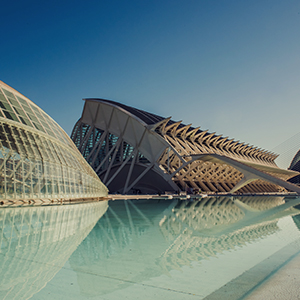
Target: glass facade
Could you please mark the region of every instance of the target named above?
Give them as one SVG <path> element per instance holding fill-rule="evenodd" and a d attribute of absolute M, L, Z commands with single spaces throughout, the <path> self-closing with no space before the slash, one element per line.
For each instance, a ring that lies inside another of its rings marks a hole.
<path fill-rule="evenodd" d="M 134 147 L 122 139 L 119 142 L 119 137 L 107 131 L 82 123 L 78 121 L 73 130 L 71 138 L 86 160 L 97 173 L 99 175 L 111 165 L 111 167 L 120 165 L 127 160 L 131 162 L 134 156 Z M 150 162 L 142 153 L 138 152 L 136 162 L 147 164 Z"/>
<path fill-rule="evenodd" d="M 0 81 L 0 199 L 56 199 L 67 200 L 99 197 L 103 197 L 107 195 L 107 189 L 102 183 L 92 169 L 83 158 L 72 141 L 57 123 L 30 100 Z"/>

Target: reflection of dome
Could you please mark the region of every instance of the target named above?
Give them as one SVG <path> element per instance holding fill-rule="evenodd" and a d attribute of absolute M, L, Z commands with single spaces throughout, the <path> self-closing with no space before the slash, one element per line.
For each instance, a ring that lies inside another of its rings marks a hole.
<path fill-rule="evenodd" d="M 153 200 L 149 201 L 130 201 L 132 200 L 122 201 L 110 201 L 108 209 L 104 216 L 100 219 L 91 232 L 78 247 L 69 260 L 71 267 L 77 274 L 78 282 L 82 294 L 86 297 L 97 296 L 108 293 L 114 290 L 119 290 L 131 285 L 131 281 L 141 281 L 153 277 L 159 276 L 161 272 L 160 268 L 155 264 L 154 258 L 159 256 L 168 247 L 168 243 L 160 233 L 158 223 L 162 216 L 163 211 L 169 207 L 170 201 L 165 201 L 157 202 Z M 115 274 L 115 270 L 119 270 L 122 274 L 126 274 L 128 281 L 106 280 L 106 277 L 120 277 Z M 150 257 L 147 254 L 146 250 L 144 255 L 140 255 L 142 250 L 148 243 L 149 239 L 153 240 L 153 250 Z M 89 276 L 89 273 L 98 274 L 99 272 L 106 275 L 99 280 L 96 276 Z M 131 272 L 132 265 L 135 267 L 135 271 Z M 139 255 L 135 255 L 137 250 Z"/>
<path fill-rule="evenodd" d="M 35 104 L 27 98 L 1 81 L 0 82 L 0 195 L 0 200 L 5 203 L 9 199 L 16 200 L 33 199 L 68 199 L 102 197 L 107 195 L 107 189 L 100 181 L 98 177 L 92 169 L 83 158 L 71 140 L 58 124 Z"/>
<path fill-rule="evenodd" d="M 2 208 L 0 211 L 0 222 L 2 226 L 0 229 L 0 299 L 29 299 L 34 294 L 44 287 L 63 266 L 69 257 L 94 226 L 97 221 L 103 214 L 106 210 L 108 205 L 106 201 L 97 202 L 63 206 L 65 205 L 55 206 L 8 208 Z"/>

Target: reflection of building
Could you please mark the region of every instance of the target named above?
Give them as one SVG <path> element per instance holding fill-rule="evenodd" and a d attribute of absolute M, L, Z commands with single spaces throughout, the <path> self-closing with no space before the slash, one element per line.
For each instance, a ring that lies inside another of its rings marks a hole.
<path fill-rule="evenodd" d="M 94 296 L 100 297 L 103 294 L 130 286 L 132 281 L 142 281 L 161 274 L 161 270 L 155 263 L 155 257 L 158 257 L 167 248 L 168 243 L 161 234 L 158 223 L 164 210 L 168 209 L 170 201 L 148 201 L 140 200 L 136 202 L 131 200 L 121 201 L 109 201 L 109 206 L 107 211 L 84 241 L 78 247 L 69 260 L 71 266 L 77 274 L 81 292 L 86 298 Z M 127 279 L 125 282 L 116 280 L 111 281 L 106 279 L 116 277 L 120 278 L 120 274 L 126 274 Z M 90 277 L 88 273 L 97 274 L 100 272 L 101 274 L 105 273 L 105 277 Z M 153 240 L 150 256 L 149 254 L 149 239 Z M 114 272 L 118 272 L 116 276 Z M 147 251 L 144 250 L 146 246 Z"/>
<path fill-rule="evenodd" d="M 57 123 L 36 105 L 31 101 L 15 90 L 0 81 L 0 201 L 21 199 L 24 200 L 29 199 L 33 200 L 38 199 L 62 199 L 91 198 L 102 197 L 107 194 L 107 189 L 100 181 L 98 177 L 82 157 L 73 143 L 67 135 Z"/>
<path fill-rule="evenodd" d="M 277 155 L 240 142 L 205 131 L 165 118 L 109 100 L 97 99 L 86 99 L 82 116 L 73 129 L 72 138 L 78 148 L 88 162 L 111 192 L 128 193 L 140 192 L 145 193 L 152 193 L 193 189 L 209 192 L 233 192 L 237 190 L 244 193 L 261 192 L 275 192 L 280 190 L 279 186 L 300 192 L 299 188 L 285 182 L 289 178 L 297 173 L 278 168 L 274 162 Z"/>
<path fill-rule="evenodd" d="M 227 197 L 213 198 L 206 197 L 200 201 L 163 201 L 157 202 L 153 201 L 111 201 L 107 211 L 84 241 L 79 246 L 70 258 L 70 265 L 77 274 L 77 278 L 82 293 L 86 298 L 110 293 L 117 290 L 124 290 L 135 283 L 148 282 L 153 278 L 158 278 L 163 274 L 168 274 L 172 270 L 181 270 L 185 266 L 189 266 L 194 262 L 214 256 L 218 253 L 224 253 L 278 232 L 279 228 L 277 223 L 278 219 L 274 219 L 261 223 L 249 223 L 245 228 L 242 223 L 245 215 L 242 210 Z M 265 201 L 267 209 L 284 202 L 282 198 L 274 198 Z M 262 198 L 249 197 L 244 201 L 250 205 L 253 198 L 254 206 L 263 199 Z M 221 229 L 230 228 L 226 233 L 211 234 L 214 229 Z M 89 274 L 99 274 L 100 279 L 96 276 L 89 276 Z M 240 222 L 240 227 L 235 225 Z M 120 280 L 109 280 L 111 278 Z"/>
<path fill-rule="evenodd" d="M 107 201 L 84 203 L 83 204 L 34 207 L 27 207 L 1 208 L 0 214 L 0 299 L 29 299 L 49 282 L 65 263 L 75 249 L 88 234 L 98 220 L 105 212 L 108 206 Z"/>
<path fill-rule="evenodd" d="M 188 201 L 184 202 L 180 201 L 172 210 L 172 214 L 164 218 L 160 223 L 161 230 L 166 239 L 173 241 L 172 245 L 161 255 L 159 259 L 161 266 L 166 272 L 172 270 L 177 265 L 181 267 L 185 265 L 189 265 L 191 261 L 205 259 L 228 250 L 233 249 L 238 246 L 243 246 L 246 244 L 272 234 L 279 230 L 277 223 L 278 219 L 260 223 L 254 223 L 249 226 L 235 228 L 234 225 L 242 221 L 245 215 L 242 210 L 238 207 L 227 197 L 221 197 L 219 198 L 205 198 L 200 201 L 190 202 Z M 263 202 L 265 210 L 275 207 L 284 203 L 283 197 L 243 197 L 242 202 L 254 208 L 263 208 L 258 204 Z M 229 226 L 233 225 L 229 231 L 221 229 Z"/>

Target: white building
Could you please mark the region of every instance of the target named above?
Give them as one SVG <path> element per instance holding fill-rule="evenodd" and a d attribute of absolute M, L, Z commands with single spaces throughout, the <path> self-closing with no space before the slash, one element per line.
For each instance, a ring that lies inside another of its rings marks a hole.
<path fill-rule="evenodd" d="M 160 193 L 168 191 L 175 192 L 187 190 L 200 190 L 206 192 L 233 192 L 252 193 L 275 192 L 287 190 L 300 192 L 300 188 L 285 181 L 299 173 L 278 168 L 274 161 L 277 155 L 273 153 L 212 133 L 187 125 L 159 116 L 109 100 L 99 99 L 85 99 L 85 106 L 81 117 L 74 127 L 71 137 L 82 154 L 108 188 L 111 193 Z"/>

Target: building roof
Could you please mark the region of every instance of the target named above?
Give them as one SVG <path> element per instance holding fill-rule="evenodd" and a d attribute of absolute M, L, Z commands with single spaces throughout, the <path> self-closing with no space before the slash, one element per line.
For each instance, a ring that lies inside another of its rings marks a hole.
<path fill-rule="evenodd" d="M 56 138 L 72 147 L 73 147 L 73 143 L 70 143 L 69 137 L 64 131 L 53 119 L 34 103 L 29 99 L 0 80 L 0 117 L 7 119 L 12 120 L 21 124 L 40 131 L 52 137 Z"/>
<path fill-rule="evenodd" d="M 140 119 L 148 125 L 153 125 L 166 119 L 166 117 L 161 116 L 132 107 L 115 101 L 99 98 L 86 98 L 83 100 L 89 101 L 89 100 L 105 102 L 119 107 L 134 115 L 135 116 Z M 176 123 L 176 121 L 170 119 L 167 124 L 167 126 Z M 184 124 L 180 123 L 178 127 L 178 129 L 187 126 Z M 195 129 L 194 127 L 190 127 L 188 131 Z M 199 132 L 202 132 L 202 130 L 198 129 Z"/>

